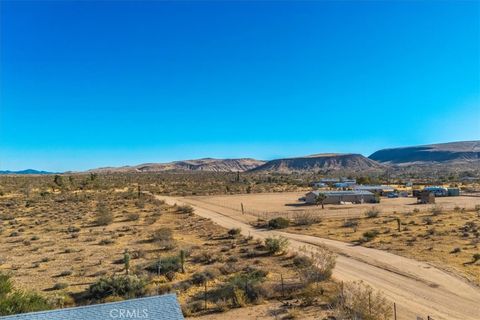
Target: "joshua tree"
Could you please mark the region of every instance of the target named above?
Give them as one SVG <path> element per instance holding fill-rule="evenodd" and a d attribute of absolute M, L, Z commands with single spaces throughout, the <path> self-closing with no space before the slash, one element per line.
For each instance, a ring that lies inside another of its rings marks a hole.
<path fill-rule="evenodd" d="M 185 263 L 185 252 L 184 250 L 180 250 L 180 255 L 181 271 L 183 273 L 185 273 L 184 265 Z"/>
<path fill-rule="evenodd" d="M 325 201 L 327 197 L 324 193 L 320 193 L 316 196 L 315 201 L 315 202 L 317 206 L 321 204 L 323 210 L 324 208 L 324 201 Z"/>
<path fill-rule="evenodd" d="M 124 253 L 124 257 L 123 262 L 124 260 L 124 266 L 126 274 L 127 275 L 129 275 L 130 263 L 130 253 L 129 255 L 127 248 Z"/>

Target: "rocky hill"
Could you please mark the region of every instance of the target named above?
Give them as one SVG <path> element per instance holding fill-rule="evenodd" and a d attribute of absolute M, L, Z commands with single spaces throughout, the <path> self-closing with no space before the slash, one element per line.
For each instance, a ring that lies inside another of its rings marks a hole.
<path fill-rule="evenodd" d="M 294 158 L 290 158 L 271 160 L 251 171 L 263 171 L 289 173 L 290 172 L 297 172 L 335 170 L 355 171 L 359 170 L 382 169 L 384 166 L 359 154 L 333 154 L 318 154 L 309 156 Z"/>
<path fill-rule="evenodd" d="M 250 170 L 259 166 L 266 162 L 249 158 L 235 159 L 222 159 L 204 158 L 201 159 L 177 161 L 166 163 L 148 163 L 135 166 L 128 166 L 115 168 L 113 167 L 101 168 L 90 170 L 90 172 L 104 173 L 111 172 L 154 172 L 177 171 L 197 171 L 220 172 L 242 172 Z"/>
<path fill-rule="evenodd" d="M 442 164 L 467 163 L 480 164 L 480 141 L 465 141 L 461 142 L 456 142 L 418 146 L 384 149 L 378 151 L 372 154 L 369 158 L 384 164 L 397 165 L 426 164 Z"/>

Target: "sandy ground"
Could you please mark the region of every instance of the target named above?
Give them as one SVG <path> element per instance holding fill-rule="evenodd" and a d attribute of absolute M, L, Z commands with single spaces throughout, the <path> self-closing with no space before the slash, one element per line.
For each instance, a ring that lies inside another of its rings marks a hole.
<path fill-rule="evenodd" d="M 260 238 L 276 235 L 287 237 L 290 241 L 290 248 L 297 251 L 301 247 L 306 246 L 310 248 L 320 244 L 326 245 L 338 253 L 337 264 L 334 273 L 335 278 L 342 281 L 362 280 L 378 290 L 382 291 L 391 301 L 396 303 L 397 311 L 397 320 L 415 319 L 419 317 L 425 318 L 429 316 L 436 320 L 450 320 L 454 319 L 463 320 L 478 320 L 480 316 L 480 289 L 468 283 L 456 276 L 435 268 L 429 264 L 402 257 L 383 251 L 357 246 L 353 246 L 347 243 L 310 236 L 274 231 L 266 231 L 253 228 L 248 223 L 257 220 L 255 216 L 247 214 L 239 215 L 237 210 L 230 209 L 224 206 L 208 203 L 200 199 L 184 199 L 162 196 L 157 197 L 171 204 L 182 204 L 187 203 L 194 206 L 198 215 L 211 219 L 216 223 L 226 228 L 241 228 L 244 234 Z"/>
<path fill-rule="evenodd" d="M 296 212 L 305 211 L 311 211 L 325 217 L 352 217 L 360 215 L 370 208 L 375 207 L 385 214 L 410 212 L 416 209 L 423 211 L 427 211 L 436 205 L 439 206 L 446 210 L 452 210 L 456 207 L 466 208 L 471 209 L 480 204 L 480 197 L 465 196 L 453 197 L 437 197 L 435 205 L 416 205 L 416 198 L 397 198 L 391 199 L 382 197 L 380 204 L 356 204 L 334 205 L 325 205 L 325 209 L 315 206 L 309 205 L 305 205 L 298 199 L 306 194 L 303 192 L 287 192 L 283 193 L 267 193 L 253 194 L 231 195 L 186 197 L 197 202 L 203 202 L 228 209 L 235 210 L 241 214 L 242 203 L 245 213 L 263 218 L 268 218 L 274 216 L 293 216 Z"/>

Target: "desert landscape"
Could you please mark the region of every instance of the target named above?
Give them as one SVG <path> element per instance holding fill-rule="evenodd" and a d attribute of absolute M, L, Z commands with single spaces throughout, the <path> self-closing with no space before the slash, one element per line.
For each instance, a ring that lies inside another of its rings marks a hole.
<path fill-rule="evenodd" d="M 480 1 L 409 0 L 405 1 L 272 1 L 260 0 L 224 1 L 102 0 L 98 1 L 0 0 L 0 320 L 480 320 L 480 27 Z"/>
<path fill-rule="evenodd" d="M 127 173 L 121 172 L 55 175 L 5 175 L 1 177 L 0 271 L 17 291 L 34 295 L 40 302 L 17 311 L 67 307 L 117 301 L 129 298 L 175 292 L 181 305 L 184 316 L 206 319 L 226 319 L 238 317 L 237 308 L 245 309 L 251 317 L 314 319 L 362 314 L 370 319 L 382 319 L 395 316 L 400 319 L 428 316 L 434 319 L 475 319 L 479 311 L 477 301 L 480 297 L 480 260 L 479 251 L 480 197 L 474 195 L 477 184 L 459 184 L 470 196 L 436 197 L 435 204 L 418 204 L 415 197 L 380 197 L 379 203 L 307 205 L 302 198 L 311 188 L 311 174 L 281 174 L 274 178 L 256 173 L 198 173 L 184 171 L 159 173 Z M 208 190 L 209 195 L 192 195 L 192 190 Z M 361 296 L 354 302 L 345 298 L 352 294 Z M 372 312 L 372 295 L 376 308 Z"/>

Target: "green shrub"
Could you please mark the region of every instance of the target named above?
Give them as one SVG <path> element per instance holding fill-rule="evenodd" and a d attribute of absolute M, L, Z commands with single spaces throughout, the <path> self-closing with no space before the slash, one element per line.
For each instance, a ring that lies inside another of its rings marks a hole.
<path fill-rule="evenodd" d="M 239 228 L 233 228 L 229 230 L 228 231 L 228 235 L 232 237 L 236 237 L 237 236 L 241 233 L 241 229 Z"/>
<path fill-rule="evenodd" d="M 127 216 L 127 220 L 130 221 L 135 221 L 139 220 L 140 216 L 140 214 L 133 212 L 132 213 L 128 213 Z"/>
<path fill-rule="evenodd" d="M 372 208 L 368 210 L 365 213 L 366 217 L 369 218 L 375 218 L 379 216 L 380 212 L 381 211 L 375 208 Z"/>
<path fill-rule="evenodd" d="M 367 242 L 373 240 L 379 233 L 379 231 L 375 229 L 370 230 L 363 233 L 362 243 L 363 242 Z"/>
<path fill-rule="evenodd" d="M 57 283 L 51 288 L 54 290 L 60 290 L 65 289 L 70 285 L 67 283 Z"/>
<path fill-rule="evenodd" d="M 268 221 L 268 228 L 271 229 L 281 229 L 286 228 L 289 226 L 290 222 L 289 220 L 282 217 L 277 217 Z"/>
<path fill-rule="evenodd" d="M 166 275 L 169 272 L 179 272 L 181 269 L 181 260 L 179 256 L 175 255 L 171 256 L 163 257 L 156 261 L 152 264 L 146 267 L 146 270 L 150 272 L 155 273 L 162 275 Z"/>
<path fill-rule="evenodd" d="M 14 289 L 9 275 L 0 272 L 0 316 L 29 312 L 39 311 L 51 309 L 52 307 L 48 300 L 37 293 L 17 290 Z"/>
<path fill-rule="evenodd" d="M 271 237 L 265 239 L 265 246 L 268 252 L 272 254 L 283 253 L 287 248 L 289 243 L 288 239 L 287 239 L 283 237 Z"/>
<path fill-rule="evenodd" d="M 188 205 L 180 205 L 179 207 L 178 205 L 176 210 L 178 213 L 185 214 L 193 214 L 194 212 L 194 208 L 192 206 Z"/>
<path fill-rule="evenodd" d="M 114 215 L 113 214 L 110 210 L 105 203 L 101 202 L 97 204 L 96 219 L 95 221 L 98 226 L 104 226 L 108 225 L 112 223 L 114 219 Z"/>
<path fill-rule="evenodd" d="M 121 275 L 123 276 L 106 277 L 102 278 L 95 283 L 90 286 L 88 290 L 90 297 L 96 299 L 103 299 L 109 296 L 118 296 L 127 298 L 131 298 L 138 297 L 143 295 L 145 291 L 145 287 L 147 283 L 145 279 L 134 276 Z"/>

